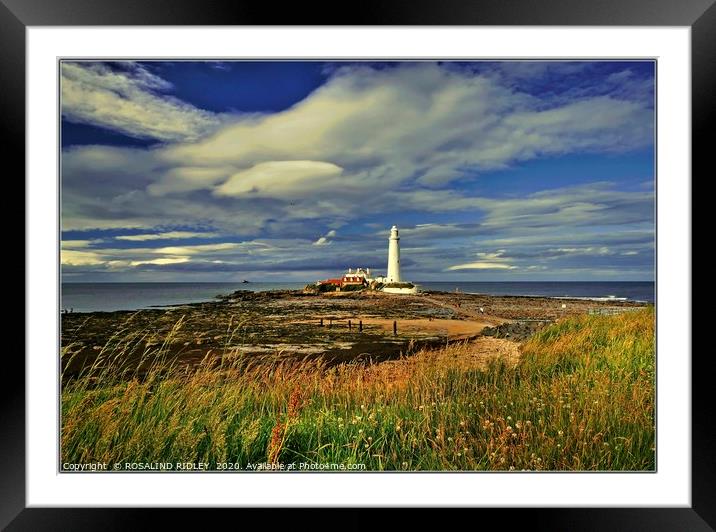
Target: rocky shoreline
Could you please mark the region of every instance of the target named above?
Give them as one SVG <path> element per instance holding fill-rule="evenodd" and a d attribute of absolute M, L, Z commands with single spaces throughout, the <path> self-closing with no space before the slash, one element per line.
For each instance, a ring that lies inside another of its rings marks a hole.
<path fill-rule="evenodd" d="M 371 291 L 319 294 L 302 291 L 281 290 L 261 292 L 241 291 L 219 296 L 214 301 L 147 310 L 61 314 L 63 374 L 71 376 L 110 349 L 121 349 L 123 358 L 139 361 L 145 353 L 161 348 L 165 356 L 173 357 L 182 364 L 196 364 L 208 355 L 218 357 L 230 353 L 250 358 L 321 359 L 330 365 L 344 362 L 392 360 L 419 348 L 473 339 L 481 335 L 521 342 L 546 324 L 566 316 L 606 311 L 619 312 L 644 305 L 625 301 L 600 301 L 520 296 L 493 296 L 429 291 L 414 295 L 398 296 Z"/>

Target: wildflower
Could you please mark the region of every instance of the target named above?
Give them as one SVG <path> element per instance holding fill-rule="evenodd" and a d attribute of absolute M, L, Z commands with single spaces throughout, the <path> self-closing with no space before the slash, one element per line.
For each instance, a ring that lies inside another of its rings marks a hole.
<path fill-rule="evenodd" d="M 516 439 L 517 438 L 517 434 L 513 432 L 511 435 L 513 439 Z"/>
<path fill-rule="evenodd" d="M 508 432 L 511 432 L 512 430 L 512 428 L 509 424 L 506 428 L 507 433 Z"/>
<path fill-rule="evenodd" d="M 361 410 L 365 410 L 365 405 L 361 404 L 360 407 Z"/>
<path fill-rule="evenodd" d="M 526 423 L 527 426 L 530 426 L 531 425 L 531 421 L 529 420 L 527 420 Z"/>
<path fill-rule="evenodd" d="M 363 433 L 363 430 L 361 429 L 359 429 L 358 433 L 361 434 Z"/>
<path fill-rule="evenodd" d="M 462 453 L 458 452 L 455 454 L 459 457 L 462 455 L 460 454 Z"/>
<path fill-rule="evenodd" d="M 517 421 L 515 425 L 517 429 L 521 429 L 522 425 L 521 421 Z"/>
<path fill-rule="evenodd" d="M 372 442 L 373 440 L 373 438 L 372 437 L 368 437 L 368 442 Z"/>
<path fill-rule="evenodd" d="M 557 447 L 560 448 L 561 448 L 561 444 L 557 444 Z"/>
<path fill-rule="evenodd" d="M 559 436 L 563 436 L 563 431 L 561 430 L 559 430 L 558 433 Z"/>
<path fill-rule="evenodd" d="M 460 421 L 459 425 L 461 426 L 459 427 L 463 427 L 465 426 L 465 422 L 464 421 Z"/>
<path fill-rule="evenodd" d="M 406 462 L 402 462 L 402 466 L 403 468 L 407 468 L 408 467 L 408 463 Z"/>
<path fill-rule="evenodd" d="M 423 408 L 423 405 L 421 405 L 417 408 L 420 410 L 423 410 L 424 406 Z"/>
<path fill-rule="evenodd" d="M 511 416 L 507 416 L 507 420 L 510 421 L 512 420 L 512 417 Z"/>
<path fill-rule="evenodd" d="M 365 443 L 364 445 L 364 449 L 365 447 L 366 449 L 369 447 L 368 443 Z"/>
<path fill-rule="evenodd" d="M 469 449 L 466 447 L 462 449 L 464 450 L 463 451 L 466 453 L 467 453 Z"/>
<path fill-rule="evenodd" d="M 514 471 L 515 469 L 515 467 L 514 466 L 510 466 L 509 469 L 510 471 Z"/>
<path fill-rule="evenodd" d="M 503 457 L 500 458 L 500 463 L 505 463 L 506 459 Z"/>
<path fill-rule="evenodd" d="M 451 437 L 449 437 L 447 438 L 448 442 L 452 442 L 453 440 L 453 438 Z"/>
<path fill-rule="evenodd" d="M 398 432 L 402 431 L 401 430 L 401 428 L 400 424 L 399 424 L 395 426 L 395 430 Z"/>

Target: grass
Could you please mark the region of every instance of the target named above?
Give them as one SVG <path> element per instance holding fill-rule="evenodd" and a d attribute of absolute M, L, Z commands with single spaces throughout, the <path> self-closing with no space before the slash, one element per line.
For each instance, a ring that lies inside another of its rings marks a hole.
<path fill-rule="evenodd" d="M 122 355 L 128 343 L 142 341 L 139 334 L 115 337 L 100 353 L 96 363 L 63 385 L 61 451 L 63 462 L 206 462 L 212 470 L 228 462 L 241 469 L 256 463 L 364 464 L 367 470 L 654 470 L 655 462 L 654 398 L 655 392 L 654 311 L 650 309 L 613 316 L 583 316 L 566 319 L 541 331 L 522 346 L 522 357 L 515 367 L 496 360 L 484 369 L 466 365 L 460 355 L 469 352 L 470 344 L 452 345 L 437 351 L 422 351 L 398 363 L 367 366 L 349 364 L 328 369 L 317 363 L 288 363 L 280 360 L 255 364 L 230 348 L 218 362 L 207 359 L 198 368 L 183 368 L 166 360 L 165 349 L 171 338 L 145 352 L 151 368 L 140 376 L 121 366 Z"/>

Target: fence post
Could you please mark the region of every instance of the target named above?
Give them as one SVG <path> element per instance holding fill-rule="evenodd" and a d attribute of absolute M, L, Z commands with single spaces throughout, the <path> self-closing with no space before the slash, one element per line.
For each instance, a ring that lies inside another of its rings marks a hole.
<path fill-rule="evenodd" d="M 393 334 L 396 335 L 397 335 L 397 321 L 394 321 L 393 324 Z"/>
<path fill-rule="evenodd" d="M 363 328 L 362 320 L 360 320 L 359 323 L 359 332 L 362 332 Z"/>

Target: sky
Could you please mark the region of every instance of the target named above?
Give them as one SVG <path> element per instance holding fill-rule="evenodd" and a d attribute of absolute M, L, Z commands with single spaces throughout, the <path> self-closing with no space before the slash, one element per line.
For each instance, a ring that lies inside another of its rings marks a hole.
<path fill-rule="evenodd" d="M 61 269 L 63 282 L 316 281 L 360 266 L 386 273 L 389 229 L 394 224 L 400 228 L 402 277 L 414 281 L 604 281 L 653 280 L 655 255 L 654 62 L 589 61 L 397 62 L 64 61 L 61 65 Z"/>

